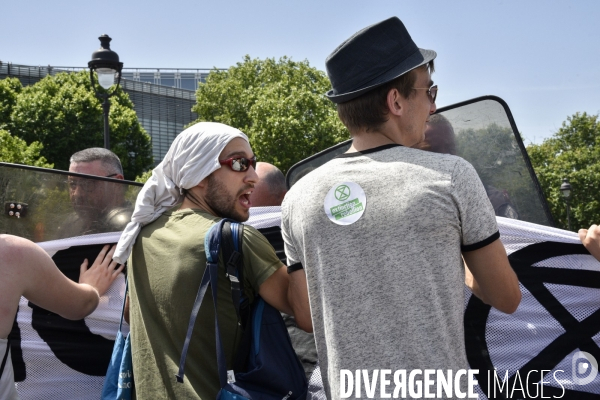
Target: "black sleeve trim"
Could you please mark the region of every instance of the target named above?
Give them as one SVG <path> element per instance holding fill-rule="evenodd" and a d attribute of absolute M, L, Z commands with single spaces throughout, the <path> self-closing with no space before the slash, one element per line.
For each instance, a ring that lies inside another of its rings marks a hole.
<path fill-rule="evenodd" d="M 344 153 L 340 154 L 333 158 L 348 158 L 361 156 L 367 154 L 369 154 L 388 149 L 396 147 L 402 147 L 402 145 L 398 144 L 388 144 L 360 151 L 349 153 Z"/>
<path fill-rule="evenodd" d="M 304 268 L 302 264 L 300 263 L 296 263 L 292 265 L 287 267 L 287 271 L 289 275 L 290 274 L 296 271 Z"/>
<path fill-rule="evenodd" d="M 472 244 L 468 245 L 462 245 L 461 247 L 461 251 L 464 252 L 468 252 L 480 249 L 490 244 L 501 237 L 499 231 L 496 231 L 496 232 L 486 239 L 477 243 Z"/>

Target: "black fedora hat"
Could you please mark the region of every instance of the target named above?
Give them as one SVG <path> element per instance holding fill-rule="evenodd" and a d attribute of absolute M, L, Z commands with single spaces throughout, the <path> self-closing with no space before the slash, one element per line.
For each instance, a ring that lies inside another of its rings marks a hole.
<path fill-rule="evenodd" d="M 327 73 L 333 88 L 325 95 L 335 103 L 342 103 L 355 98 L 408 72 L 436 58 L 436 52 L 418 48 L 403 24 L 397 17 L 392 17 L 363 29 L 345 41 L 328 56 L 326 60 Z"/>

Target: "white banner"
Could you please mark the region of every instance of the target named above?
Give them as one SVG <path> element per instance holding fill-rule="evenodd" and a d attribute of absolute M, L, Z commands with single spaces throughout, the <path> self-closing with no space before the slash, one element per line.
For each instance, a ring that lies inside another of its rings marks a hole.
<path fill-rule="evenodd" d="M 479 369 L 480 399 L 493 392 L 496 381 L 496 397 L 505 396 L 511 398 L 536 397 L 534 391 L 538 390 L 537 397 L 576 398 L 595 398 L 600 392 L 600 376 L 594 375 L 593 358 L 600 361 L 600 264 L 584 249 L 575 233 L 510 219 L 498 218 L 501 238 L 513 267 L 519 277 L 523 298 L 515 314 L 506 315 L 483 304 L 465 288 L 465 327 L 468 358 L 472 369 Z M 15 341 L 13 332 L 13 359 L 18 391 L 22 399 L 98 399 L 118 326 L 125 280 L 121 276 L 103 297 L 97 310 L 84 320 L 71 322 L 33 306 L 24 299 L 20 302 L 17 323 L 20 340 Z M 102 244 L 117 242 L 120 233 L 110 233 L 39 243 L 54 258 L 61 269 L 73 279 L 85 254 L 97 254 Z M 257 227 L 272 227 L 280 224 L 279 208 L 252 209 L 250 223 Z M 498 378 L 495 382 L 493 372 L 495 367 Z"/>

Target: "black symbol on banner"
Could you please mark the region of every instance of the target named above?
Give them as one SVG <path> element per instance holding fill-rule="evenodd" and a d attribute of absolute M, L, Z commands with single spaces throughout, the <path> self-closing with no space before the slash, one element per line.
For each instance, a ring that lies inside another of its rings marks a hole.
<path fill-rule="evenodd" d="M 552 370 L 566 357 L 577 348 L 590 354 L 600 361 L 600 348 L 591 338 L 600 331 L 600 309 L 580 322 L 568 312 L 564 306 L 558 301 L 544 285 L 545 283 L 592 288 L 600 288 L 600 272 L 585 270 L 539 267 L 532 267 L 532 265 L 553 257 L 578 254 L 590 254 L 583 245 L 555 242 L 543 242 L 530 245 L 511 254 L 508 259 L 520 282 L 562 327 L 565 331 L 537 355 L 519 369 L 519 376 L 524 377 L 531 371 Z M 468 361 L 472 369 L 479 369 L 479 384 L 484 393 L 493 395 L 493 389 L 488 387 L 487 376 L 493 376 L 494 372 L 485 337 L 486 323 L 491 307 L 472 295 L 465 312 L 465 336 Z M 594 400 L 598 398 L 596 394 L 565 388 L 563 399 L 570 399 Z M 544 385 L 544 396 L 562 397 L 563 389 Z M 516 378 L 516 372 L 508 381 L 508 387 L 512 388 Z M 534 382 L 530 382 L 529 393 L 536 393 Z"/>
<path fill-rule="evenodd" d="M 74 321 L 63 318 L 57 314 L 48 311 L 29 302 L 29 305 L 32 309 L 32 326 L 51 349 L 57 359 L 76 371 L 93 376 L 105 376 L 112 353 L 114 342 L 91 332 L 83 319 Z M 67 277 L 76 282 L 78 282 L 81 262 L 87 257 L 90 266 L 104 245 L 89 245 L 87 246 L 77 246 L 64 250 L 59 251 L 52 257 L 59 268 Z M 22 358 L 17 356 L 22 354 L 20 340 L 12 340 L 20 330 L 15 321 L 11 335 L 11 351 L 15 369 L 15 381 L 24 381 L 26 374 L 26 366 Z"/>
<path fill-rule="evenodd" d="M 15 315 L 15 320 L 14 320 L 12 329 L 8 337 L 10 341 L 11 347 L 11 359 L 13 367 L 14 373 L 14 378 L 15 382 L 19 382 L 24 381 L 26 377 L 26 373 L 25 364 L 23 358 L 21 346 L 21 332 L 19 327 L 17 323 L 17 315 Z"/>

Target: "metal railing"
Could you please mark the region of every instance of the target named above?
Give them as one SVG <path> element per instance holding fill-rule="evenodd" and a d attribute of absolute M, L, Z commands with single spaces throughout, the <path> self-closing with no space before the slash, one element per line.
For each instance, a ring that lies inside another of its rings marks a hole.
<path fill-rule="evenodd" d="M 122 73 L 122 78 L 130 81 L 139 82 L 191 91 L 197 91 L 199 81 L 204 83 L 210 71 L 215 70 L 225 71 L 227 69 L 219 68 L 123 68 Z M 0 79 L 8 76 L 17 77 L 23 85 L 31 85 L 42 79 L 48 75 L 54 75 L 61 72 L 76 72 L 88 69 L 84 67 L 52 66 L 31 66 L 9 63 L 0 61 Z"/>

